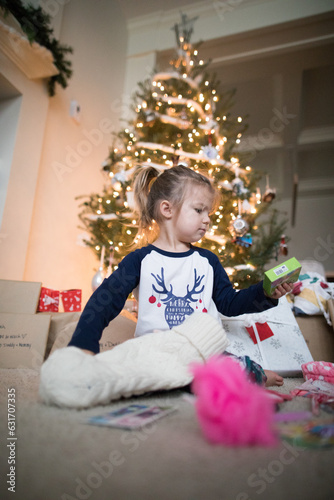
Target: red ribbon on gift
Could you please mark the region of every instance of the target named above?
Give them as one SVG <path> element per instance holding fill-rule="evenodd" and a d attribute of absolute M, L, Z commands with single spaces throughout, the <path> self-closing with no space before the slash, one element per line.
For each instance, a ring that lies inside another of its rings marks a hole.
<path fill-rule="evenodd" d="M 269 323 L 255 323 L 260 341 L 263 341 L 270 337 L 274 335 L 274 334 L 268 324 Z M 245 327 L 254 343 L 255 344 L 257 344 L 257 340 L 255 334 L 254 329 L 251 325 L 250 327 Z"/>

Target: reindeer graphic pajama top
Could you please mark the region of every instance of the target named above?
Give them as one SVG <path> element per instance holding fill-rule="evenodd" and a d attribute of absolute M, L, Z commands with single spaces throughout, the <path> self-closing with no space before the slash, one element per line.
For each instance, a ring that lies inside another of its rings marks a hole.
<path fill-rule="evenodd" d="M 277 305 L 278 301 L 268 298 L 264 295 L 262 282 L 240 291 L 234 290 L 226 273 L 217 256 L 210 251 L 193 246 L 188 251 L 181 253 L 173 253 L 161 250 L 152 244 L 128 254 L 109 278 L 105 279 L 88 301 L 82 313 L 69 345 L 99 353 L 99 341 L 105 328 L 121 311 L 130 293 L 133 292 L 138 302 L 138 320 L 134 336 L 139 336 L 159 330 L 168 330 L 183 322 L 187 316 L 196 311 L 206 312 L 219 320 L 219 313 L 228 316 L 235 316 L 246 313 L 260 312 Z"/>

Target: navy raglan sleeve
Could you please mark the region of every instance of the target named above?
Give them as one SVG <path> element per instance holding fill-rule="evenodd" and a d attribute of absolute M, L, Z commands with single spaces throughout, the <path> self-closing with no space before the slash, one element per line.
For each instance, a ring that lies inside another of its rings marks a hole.
<path fill-rule="evenodd" d="M 249 286 L 247 289 L 243 289 L 238 291 L 234 289 L 230 281 L 226 272 L 222 266 L 217 256 L 213 255 L 210 260 L 214 270 L 213 299 L 219 312 L 226 316 L 237 316 L 242 314 L 262 312 L 270 308 L 274 307 L 278 304 L 278 300 L 267 297 L 264 292 L 262 281 L 254 285 Z"/>
<path fill-rule="evenodd" d="M 110 277 L 106 278 L 98 288 L 94 292 L 88 301 L 81 315 L 78 323 L 71 340 L 68 345 L 73 346 L 92 351 L 95 353 L 99 353 L 99 343 L 103 330 L 109 323 L 113 319 L 120 313 L 129 295 L 139 283 L 140 269 L 140 259 L 136 251 L 123 258 L 118 267 Z"/>

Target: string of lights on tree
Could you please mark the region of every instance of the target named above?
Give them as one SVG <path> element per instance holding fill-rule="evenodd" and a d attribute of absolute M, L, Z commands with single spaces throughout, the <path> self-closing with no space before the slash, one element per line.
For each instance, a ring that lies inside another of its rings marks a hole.
<path fill-rule="evenodd" d="M 209 176 L 221 194 L 221 203 L 211 218 L 211 225 L 205 237 L 198 244 L 217 254 L 235 286 L 241 288 L 261 279 L 267 262 L 281 253 L 287 254 L 286 239 L 283 235 L 286 223 L 272 206 L 277 191 L 270 187 L 268 176 L 265 192 L 261 194 L 258 184 L 263 174 L 252 168 L 247 161 L 247 153 L 238 152 L 238 146 L 247 127 L 242 116 L 234 117 L 230 112 L 235 94 L 234 90 L 218 93 L 219 83 L 207 70 L 209 63 L 202 60 L 199 54 L 199 46 L 190 43 L 195 18 L 191 19 L 182 14 L 180 23 L 174 26 L 177 44 L 176 57 L 170 61 L 171 69 L 155 72 L 151 77 L 140 83 L 134 97 L 134 117 L 125 128 L 115 135 L 109 156 L 101 167 L 108 179 L 102 193 L 86 196 L 79 216 L 89 237 L 85 242 L 96 254 L 100 261 L 99 269 L 93 280 L 93 289 L 101 282 L 104 276 L 110 274 L 121 259 L 136 245 L 141 246 L 145 244 L 136 233 L 138 228 L 132 190 L 133 177 L 137 169 L 153 166 L 162 171 L 180 163 Z"/>

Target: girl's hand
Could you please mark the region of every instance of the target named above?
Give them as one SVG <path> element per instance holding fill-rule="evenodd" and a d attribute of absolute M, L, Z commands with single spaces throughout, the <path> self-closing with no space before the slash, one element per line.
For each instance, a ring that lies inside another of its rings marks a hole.
<path fill-rule="evenodd" d="M 283 283 L 283 284 L 278 286 L 270 297 L 271 298 L 275 299 L 279 299 L 280 298 L 286 294 L 291 292 L 293 288 L 294 284 L 292 283 Z"/>

